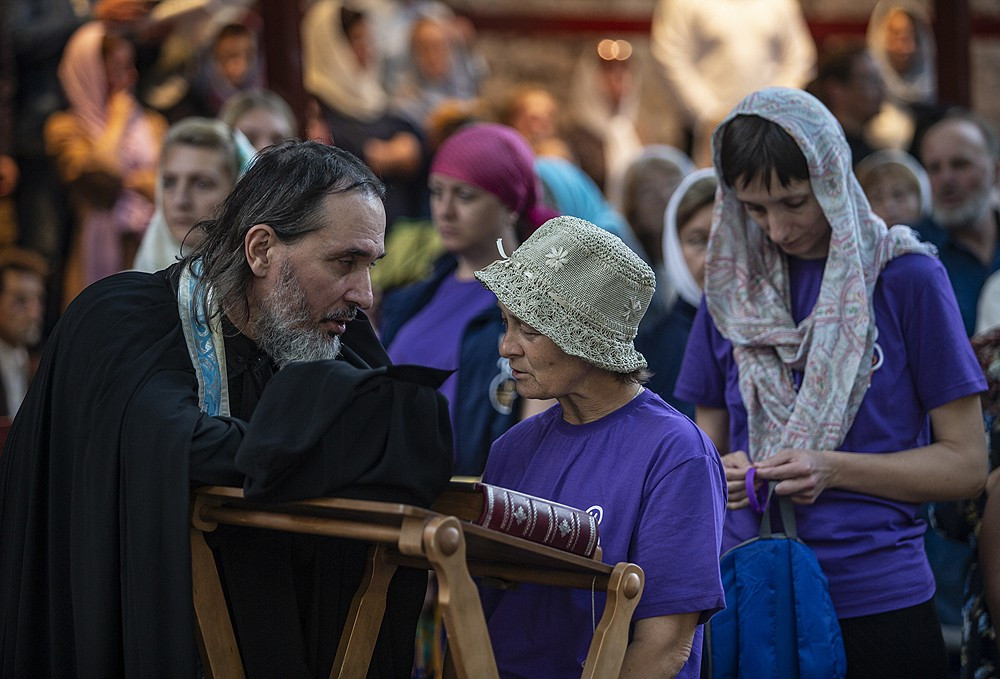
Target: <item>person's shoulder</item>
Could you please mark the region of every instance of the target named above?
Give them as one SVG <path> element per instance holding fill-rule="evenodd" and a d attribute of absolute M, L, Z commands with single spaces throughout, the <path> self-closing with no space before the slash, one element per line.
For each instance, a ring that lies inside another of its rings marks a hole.
<path fill-rule="evenodd" d="M 641 436 L 649 439 L 642 444 L 661 455 L 668 452 L 672 457 L 682 458 L 699 457 L 707 455 L 717 455 L 714 446 L 701 429 L 689 418 L 647 388 L 640 397 L 644 399 L 636 409 L 637 422 L 630 423 L 629 427 Z"/>
<path fill-rule="evenodd" d="M 122 317 L 133 312 L 151 311 L 155 308 L 169 305 L 176 308 L 176 295 L 168 277 L 168 270 L 154 273 L 148 273 L 136 271 L 125 271 L 102 279 L 92 284 L 82 291 L 68 306 L 63 316 L 64 320 L 82 317 L 94 318 L 98 314 L 108 313 Z"/>
<path fill-rule="evenodd" d="M 908 253 L 894 258 L 888 262 L 879 277 L 879 285 L 891 292 L 918 292 L 926 286 L 939 284 L 941 276 L 947 277 L 942 263 L 938 257 L 919 253 Z"/>

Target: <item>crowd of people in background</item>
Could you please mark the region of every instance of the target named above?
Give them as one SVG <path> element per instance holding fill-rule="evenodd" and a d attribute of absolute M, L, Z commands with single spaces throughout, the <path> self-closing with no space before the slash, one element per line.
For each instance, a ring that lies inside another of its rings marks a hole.
<path fill-rule="evenodd" d="M 289 138 L 318 140 L 356 155 L 386 186 L 386 256 L 373 271 L 371 320 L 393 361 L 456 371 L 440 389 L 449 400 L 457 474 L 507 480 L 511 474 L 490 457 L 491 444 L 511 428 L 557 402 L 564 408 L 573 400 L 556 388 L 527 399 L 515 386 L 510 357 L 499 338 L 525 319 L 479 271 L 496 271 L 547 220 L 558 215 L 582 219 L 621 239 L 634 267 L 656 280 L 634 330 L 636 347 L 649 363 L 645 388 L 697 423 L 722 454 L 727 476 L 743 473 L 751 461 L 743 451 L 780 442 L 762 423 L 771 406 L 742 401 L 780 371 L 754 359 L 760 320 L 796 329 L 810 317 L 814 304 L 838 305 L 842 289 L 813 262 L 861 244 L 857 270 L 873 300 L 875 320 L 856 324 L 861 348 L 843 345 L 844 328 L 817 324 L 811 346 L 847 361 L 857 374 L 834 395 L 863 423 L 845 450 L 890 450 L 965 445 L 966 423 L 984 421 L 991 469 L 984 493 L 970 502 L 946 502 L 960 484 L 938 490 L 917 483 L 885 489 L 878 507 L 905 505 L 908 530 L 878 538 L 922 551 L 924 519 L 951 543 L 927 546 L 939 592 L 938 613 L 919 610 L 893 624 L 962 626 L 962 676 L 998 676 L 1000 661 L 986 598 L 991 576 L 976 562 L 983 539 L 1000 542 L 1000 513 L 987 502 L 1000 477 L 1000 143 L 989 121 L 937 98 L 933 28 L 921 2 L 882 0 L 874 5 L 865 36 L 815 43 L 795 0 L 658 0 L 650 34 L 651 68 L 640 68 L 632 45 L 616 36 L 590 40 L 573 66 L 566 98 L 527 80 L 488 100 L 482 96 L 491 74 L 471 23 L 439 0 L 312 0 L 303 11 L 300 36 L 305 110 L 294 110 L 279 94 L 281 75 L 265 69 L 266 29 L 251 0 L 146 3 L 135 0 L 36 3 L 9 0 L 0 21 L 0 417 L 13 418 L 27 390 L 46 337 L 68 305 L 89 285 L 119 271 L 166 269 L 200 246 L 209 220 L 260 151 Z M 852 537 L 823 548 L 838 611 L 847 619 L 925 603 L 935 584 L 929 573 L 908 570 L 909 561 L 854 559 Z M 800 131 L 789 138 L 804 160 L 794 167 L 758 154 L 762 175 L 742 161 L 734 129 L 747 139 L 771 139 L 768 124 L 751 129 L 733 108 L 751 92 L 772 87 L 781 101 L 751 100 L 741 114 Z M 766 211 L 800 210 L 799 200 L 815 203 L 833 230 L 830 242 L 801 241 L 802 252 L 748 230 L 748 218 L 766 223 Z M 642 87 L 655 78 L 682 111 L 682 137 L 665 144 L 638 122 Z M 821 537 L 836 517 L 857 525 L 865 511 L 853 493 L 871 491 L 861 482 L 824 491 L 816 525 L 800 521 L 805 540 Z M 860 404 L 872 360 L 878 369 L 884 352 L 913 354 L 893 383 L 878 385 L 888 412 Z M 851 156 L 839 167 L 806 142 L 810 133 L 843 136 Z M 749 286 L 746 270 L 791 295 L 791 317 L 777 299 Z M 864 603 L 909 577 L 910 589 L 881 608 Z M 738 520 L 726 529 L 725 546 L 754 532 Z M 915 635 L 910 660 L 937 647 Z M 895 234 L 889 253 L 865 233 Z M 913 372 L 909 401 L 900 404 L 903 372 Z M 517 438 L 507 437 L 499 449 L 510 458 Z M 861 587 L 856 570 L 881 574 Z M 943 479 L 947 471 L 928 463 L 924 471 Z M 730 488 L 730 511 L 745 510 Z M 978 403 L 981 372 L 990 386 Z M 811 439 L 800 448 L 836 447 Z M 912 299 L 915 286 L 935 298 Z"/>

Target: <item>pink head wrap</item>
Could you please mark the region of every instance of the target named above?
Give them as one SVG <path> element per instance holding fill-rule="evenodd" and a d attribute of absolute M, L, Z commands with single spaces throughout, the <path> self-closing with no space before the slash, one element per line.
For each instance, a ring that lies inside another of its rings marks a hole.
<path fill-rule="evenodd" d="M 520 133 L 505 125 L 485 123 L 472 125 L 453 134 L 440 146 L 431 163 L 430 172 L 447 176 L 468 183 L 492 194 L 511 210 L 525 218 L 536 228 L 557 214 L 540 202 L 542 190 L 534 169 L 534 155 L 528 143 Z"/>

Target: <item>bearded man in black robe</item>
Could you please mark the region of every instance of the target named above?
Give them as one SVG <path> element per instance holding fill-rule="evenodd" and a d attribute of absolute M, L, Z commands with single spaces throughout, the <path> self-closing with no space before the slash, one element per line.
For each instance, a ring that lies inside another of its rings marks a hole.
<path fill-rule="evenodd" d="M 205 240 L 177 264 L 156 274 L 125 272 L 95 283 L 74 301 L 56 327 L 0 460 L 0 676 L 167 677 L 197 676 L 189 538 L 191 488 L 206 484 L 243 486 L 247 496 L 279 501 L 325 494 L 429 505 L 449 479 L 452 453 L 447 408 L 432 379 L 416 369 L 392 366 L 362 311 L 373 303 L 368 269 L 384 254 L 384 186 L 350 153 L 312 142 L 286 142 L 263 152 L 203 230 Z M 361 576 L 367 544 L 220 525 L 210 536 L 248 677 L 328 676 L 350 600 Z M 389 603 L 369 677 L 410 677 L 414 631 L 427 576 L 423 573 L 400 568 L 390 589 Z"/>

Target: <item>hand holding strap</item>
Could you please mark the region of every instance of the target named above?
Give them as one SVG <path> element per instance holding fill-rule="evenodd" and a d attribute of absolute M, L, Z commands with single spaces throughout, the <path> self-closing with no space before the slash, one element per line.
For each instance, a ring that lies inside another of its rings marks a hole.
<path fill-rule="evenodd" d="M 767 497 L 762 500 L 755 486 L 755 478 L 756 470 L 753 466 L 747 469 L 745 480 L 747 497 L 752 510 L 758 514 L 763 514 Z"/>

